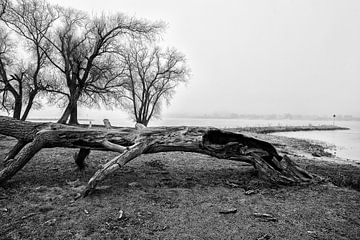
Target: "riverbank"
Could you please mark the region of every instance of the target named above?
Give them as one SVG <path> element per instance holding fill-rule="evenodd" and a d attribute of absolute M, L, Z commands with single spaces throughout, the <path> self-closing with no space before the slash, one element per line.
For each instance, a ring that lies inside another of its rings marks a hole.
<path fill-rule="evenodd" d="M 246 132 L 244 133 L 250 135 L 253 137 L 269 142 L 274 145 L 281 155 L 285 154 L 290 156 L 292 158 L 303 168 L 327 178 L 331 182 L 337 186 L 351 188 L 360 191 L 360 164 L 358 161 L 354 161 L 337 157 L 325 150 L 334 147 L 332 146 L 320 141 L 314 141 L 295 138 L 291 138 L 283 136 L 279 136 L 268 134 L 263 134 Z"/>
<path fill-rule="evenodd" d="M 327 183 L 310 186 L 281 187 L 259 180 L 253 167 L 247 164 L 216 159 L 204 155 L 189 153 L 161 153 L 142 156 L 106 179 L 92 195 L 84 199 L 73 200 L 97 169 L 98 164 L 102 164 L 117 155 L 117 153 L 92 151 L 87 161 L 88 165 L 84 172 L 79 172 L 73 162 L 73 155 L 76 150 L 58 148 L 42 150 L 16 175 L 0 189 L 0 239 L 201 239 L 279 239 L 359 239 L 360 212 L 353 210 L 360 209 L 360 195 L 359 188 L 360 168 L 355 165 L 347 164 L 345 160 L 340 163 L 331 162 L 332 156 L 315 157 L 312 153 L 324 151 L 325 145 L 308 141 L 275 136 L 267 134 L 246 133 L 255 137 L 271 142 L 278 150 L 280 154 L 287 154 L 302 167 L 314 173 L 319 174 L 329 179 Z M 0 153 L 2 157 L 15 144 L 15 140 L 8 137 L 0 137 Z"/>
<path fill-rule="evenodd" d="M 312 156 L 317 157 L 325 156 L 328 157 L 332 157 L 331 161 L 342 161 L 342 159 L 346 159 L 347 163 L 354 162 L 360 163 L 360 141 L 360 133 L 358 125 L 354 125 L 350 128 L 331 125 L 309 125 L 307 126 L 277 126 L 255 127 L 229 128 L 229 130 L 236 131 L 240 131 L 255 133 L 276 135 L 278 137 L 287 137 L 288 141 L 291 139 L 297 143 L 305 142 L 310 142 L 314 146 L 310 149 Z M 317 147 L 315 146 L 320 144 L 325 148 Z M 293 145 L 293 149 L 298 146 Z"/>

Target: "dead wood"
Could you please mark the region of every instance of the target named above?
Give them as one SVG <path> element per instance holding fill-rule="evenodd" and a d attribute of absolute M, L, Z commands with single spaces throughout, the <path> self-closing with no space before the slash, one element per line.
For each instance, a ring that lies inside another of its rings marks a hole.
<path fill-rule="evenodd" d="M 88 156 L 90 153 L 90 149 L 88 149 L 80 148 L 79 152 L 76 154 L 75 154 L 74 158 L 75 162 L 80 170 L 83 170 L 85 167 L 85 160 Z"/>
<path fill-rule="evenodd" d="M 119 152 L 120 155 L 104 164 L 90 179 L 83 195 L 86 195 L 95 189 L 96 185 L 107 176 L 141 154 L 147 154 L 161 152 L 179 151 L 199 153 L 209 155 L 217 158 L 250 163 L 257 169 L 260 178 L 279 184 L 294 184 L 311 183 L 320 179 L 302 169 L 288 157 L 279 155 L 273 145 L 267 142 L 263 141 L 237 133 L 212 128 L 192 127 L 164 127 L 148 128 L 140 126 L 133 128 L 89 128 L 50 123 L 35 123 L 16 120 L 8 117 L 0 117 L 0 134 L 15 137 L 19 141 L 6 158 L 7 166 L 0 171 L 0 183 L 4 182 L 9 179 L 27 163 L 37 152 L 43 148 L 63 147 L 68 148 L 81 148 L 75 159 L 80 168 L 84 167 L 84 160 L 92 150 L 98 150 Z"/>

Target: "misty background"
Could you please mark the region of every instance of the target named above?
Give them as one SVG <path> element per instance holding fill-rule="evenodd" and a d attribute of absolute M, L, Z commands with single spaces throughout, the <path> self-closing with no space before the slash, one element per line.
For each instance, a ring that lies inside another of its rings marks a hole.
<path fill-rule="evenodd" d="M 281 1 L 253 0 L 246 1 L 230 0 L 225 1 L 215 0 L 178 1 L 154 0 L 150 1 L 130 0 L 117 1 L 113 0 L 92 1 L 80 0 L 52 0 L 51 3 L 56 3 L 62 6 L 72 7 L 92 13 L 105 13 L 122 12 L 131 16 L 153 20 L 164 20 L 168 26 L 162 42 L 165 46 L 174 46 L 186 55 L 188 64 L 191 68 L 191 78 L 188 83 L 177 88 L 170 106 L 164 107 L 162 116 L 200 115 L 257 114 L 293 114 L 333 116 L 331 114 L 360 116 L 360 43 L 360 1 L 309 0 L 305 1 Z M 104 110 L 80 108 L 78 118 L 90 118 L 101 115 L 106 118 L 111 114 L 127 115 L 116 108 L 114 113 Z M 30 117 L 60 117 L 62 110 L 54 106 L 31 112 Z"/>

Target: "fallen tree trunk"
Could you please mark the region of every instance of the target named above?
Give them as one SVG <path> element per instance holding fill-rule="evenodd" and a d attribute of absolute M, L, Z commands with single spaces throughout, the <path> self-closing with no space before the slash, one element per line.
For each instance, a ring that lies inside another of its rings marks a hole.
<path fill-rule="evenodd" d="M 43 148 L 63 147 L 68 148 L 81 148 L 76 158 L 78 164 L 83 166 L 84 160 L 91 150 L 115 151 L 121 154 L 102 166 L 89 181 L 84 195 L 90 193 L 100 181 L 113 172 L 141 154 L 145 154 L 161 152 L 179 151 L 199 153 L 209 155 L 217 158 L 250 163 L 258 170 L 259 177 L 277 184 L 295 184 L 310 183 L 318 180 L 315 176 L 302 169 L 286 156 L 281 157 L 270 143 L 240 134 L 212 128 L 190 127 L 168 127 L 146 128 L 139 125 L 135 128 L 119 128 L 115 129 L 95 128 L 88 128 L 49 123 L 35 123 L 16 120 L 8 117 L 0 117 L 0 134 L 17 138 L 19 142 L 6 158 L 7 166 L 0 171 L 0 183 L 4 182 L 9 179 L 27 163 L 37 152 Z"/>

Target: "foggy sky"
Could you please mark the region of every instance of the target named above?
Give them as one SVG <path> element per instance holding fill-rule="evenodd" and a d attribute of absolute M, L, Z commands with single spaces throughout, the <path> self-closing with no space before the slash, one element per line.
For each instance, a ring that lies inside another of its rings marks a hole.
<path fill-rule="evenodd" d="M 193 114 L 233 112 L 247 114 L 281 114 L 285 113 L 302 114 L 350 114 L 360 116 L 360 1 L 356 0 L 351 1 L 315 0 L 288 1 L 252 0 L 245 1 L 235 0 L 186 0 L 180 1 L 158 0 L 54 0 L 50 2 L 91 12 L 123 12 L 129 15 L 154 20 L 163 20 L 169 24 L 163 39 L 165 45 L 175 47 L 186 55 L 192 71 L 192 77 L 187 85 L 178 88 L 170 106 L 164 109 L 163 114 L 185 113 Z"/>

